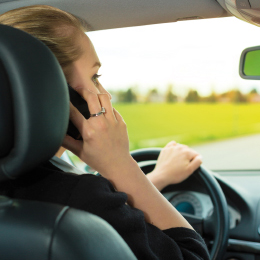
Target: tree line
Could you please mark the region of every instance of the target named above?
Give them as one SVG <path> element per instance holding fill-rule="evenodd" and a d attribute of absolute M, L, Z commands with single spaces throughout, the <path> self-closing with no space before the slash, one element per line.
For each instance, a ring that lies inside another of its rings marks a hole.
<path fill-rule="evenodd" d="M 213 90 L 210 95 L 206 96 L 200 96 L 199 92 L 194 89 L 190 89 L 185 97 L 182 97 L 175 94 L 173 90 L 173 85 L 169 85 L 165 93 L 161 93 L 155 88 L 150 89 L 145 95 L 140 95 L 138 92 L 136 87 L 131 87 L 126 90 L 113 91 L 109 92 L 113 95 L 113 102 L 124 103 L 133 103 L 137 102 L 148 103 L 163 103 L 161 102 L 172 103 L 180 102 L 193 103 L 203 102 L 210 103 L 225 103 L 229 102 L 234 103 L 253 103 L 260 102 L 260 96 L 258 92 L 255 88 L 250 91 L 246 94 L 243 94 L 239 89 L 235 88 L 229 91 L 219 94 L 215 93 Z"/>

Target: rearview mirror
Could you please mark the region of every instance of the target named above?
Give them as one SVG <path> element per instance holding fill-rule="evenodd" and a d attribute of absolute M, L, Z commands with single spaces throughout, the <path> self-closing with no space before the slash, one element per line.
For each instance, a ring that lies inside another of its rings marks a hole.
<path fill-rule="evenodd" d="M 241 55 L 240 59 L 239 72 L 240 76 L 244 79 L 247 79 L 260 80 L 260 46 L 254 46 L 256 47 L 251 47 L 244 50 Z"/>

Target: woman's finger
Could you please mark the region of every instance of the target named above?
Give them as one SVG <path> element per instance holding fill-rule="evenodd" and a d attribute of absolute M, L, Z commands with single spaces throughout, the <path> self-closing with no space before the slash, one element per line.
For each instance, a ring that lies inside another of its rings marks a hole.
<path fill-rule="evenodd" d="M 189 159 L 192 160 L 194 158 L 199 155 L 199 153 L 191 149 L 189 149 L 188 154 Z"/>
<path fill-rule="evenodd" d="M 62 146 L 67 149 L 71 151 L 73 153 L 77 155 L 79 155 L 79 154 L 82 149 L 82 141 L 76 140 L 70 136 L 68 135 L 66 135 L 62 143 Z"/>
<path fill-rule="evenodd" d="M 194 157 L 199 155 L 196 151 L 190 148 L 187 145 L 179 144 L 174 145 L 176 146 L 176 148 L 183 152 L 185 155 L 186 153 L 187 158 L 191 161 Z"/>
<path fill-rule="evenodd" d="M 90 114 L 96 114 L 100 112 L 101 110 L 101 105 L 97 94 L 86 89 L 82 88 L 75 89 L 85 100 L 88 104 L 88 109 L 89 107 Z"/>
<path fill-rule="evenodd" d="M 107 90 L 106 91 L 100 83 L 98 87 L 99 88 L 100 94 L 107 94 L 110 100 L 112 99 L 112 96 Z"/>
<path fill-rule="evenodd" d="M 111 120 L 117 121 L 115 116 L 111 101 L 110 102 L 110 98 L 108 94 L 98 94 L 98 96 L 101 106 L 105 108 L 106 112 L 104 114 L 105 117 Z"/>
<path fill-rule="evenodd" d="M 70 103 L 70 115 L 69 117 L 72 122 L 79 131 L 82 137 L 83 135 L 84 128 L 87 128 L 87 125 L 88 123 L 84 116 L 80 113 L 76 107 L 75 108 L 71 102 Z"/>
<path fill-rule="evenodd" d="M 201 165 L 202 161 L 202 157 L 201 155 L 197 155 L 190 163 L 188 167 L 189 172 L 191 173 L 193 172 Z"/>
<path fill-rule="evenodd" d="M 114 108 L 113 107 L 114 114 L 116 118 L 116 119 L 118 122 L 122 122 L 125 123 L 124 119 L 123 118 L 119 112 Z"/>
<path fill-rule="evenodd" d="M 177 145 L 176 141 L 172 141 L 168 143 L 165 147 L 169 147 Z"/>

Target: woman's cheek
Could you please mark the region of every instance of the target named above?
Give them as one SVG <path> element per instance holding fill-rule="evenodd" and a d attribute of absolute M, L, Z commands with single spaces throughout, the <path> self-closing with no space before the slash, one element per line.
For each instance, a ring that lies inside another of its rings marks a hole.
<path fill-rule="evenodd" d="M 101 93 L 98 88 L 97 88 L 93 82 L 91 83 L 86 85 L 85 89 L 86 89 L 91 92 L 95 94 L 100 94 Z"/>

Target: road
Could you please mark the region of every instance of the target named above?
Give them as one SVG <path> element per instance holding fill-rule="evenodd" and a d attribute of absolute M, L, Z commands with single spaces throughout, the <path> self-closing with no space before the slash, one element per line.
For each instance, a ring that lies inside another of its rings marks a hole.
<path fill-rule="evenodd" d="M 193 146 L 192 148 L 201 154 L 203 158 L 203 163 L 208 169 L 215 170 L 243 169 L 260 169 L 260 134 L 259 134 L 219 141 L 197 146 Z"/>
<path fill-rule="evenodd" d="M 201 154 L 203 158 L 203 165 L 207 168 L 213 170 L 218 170 L 251 169 L 260 169 L 260 134 L 255 134 L 257 135 L 252 135 L 243 137 L 228 139 L 229 140 L 218 141 L 201 145 L 191 147 Z M 84 170 L 85 164 L 81 163 L 76 166 L 82 170 Z"/>

